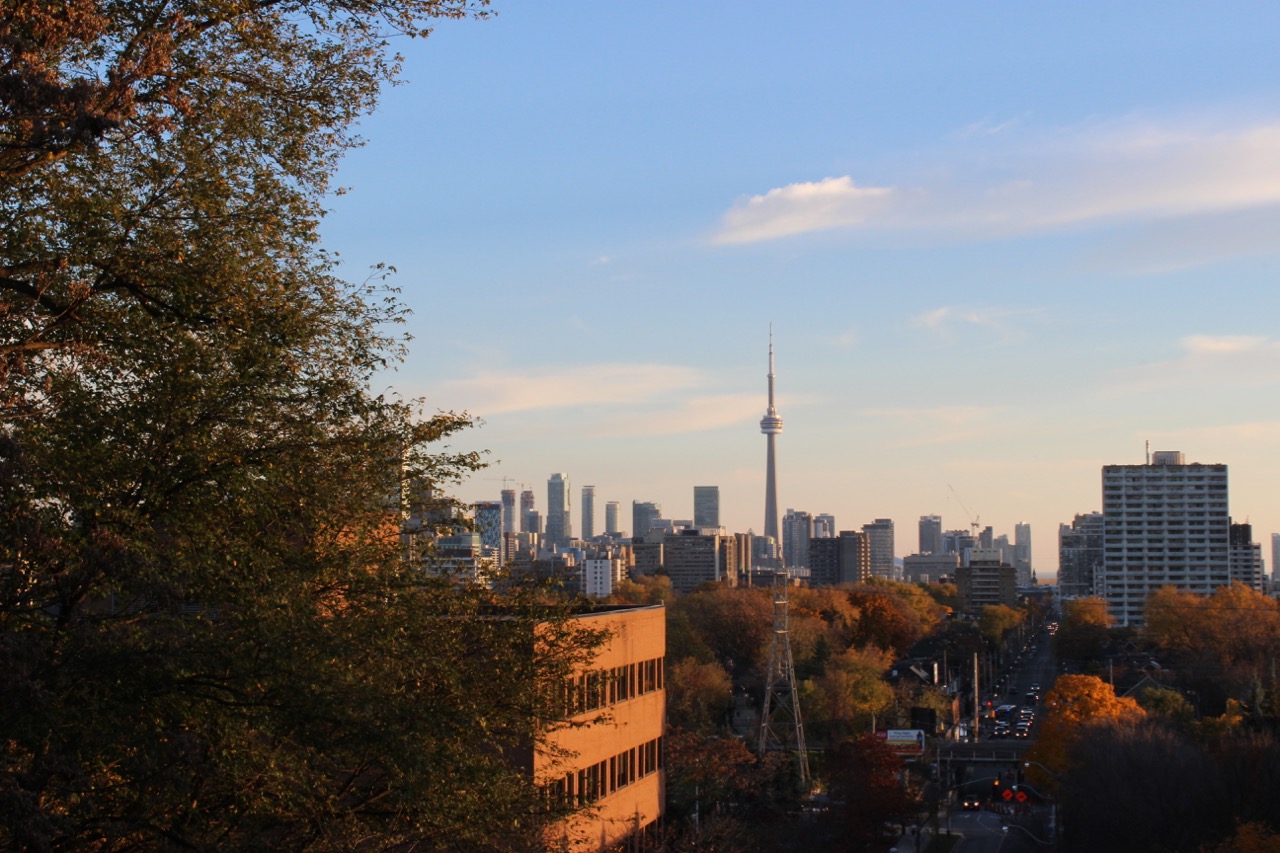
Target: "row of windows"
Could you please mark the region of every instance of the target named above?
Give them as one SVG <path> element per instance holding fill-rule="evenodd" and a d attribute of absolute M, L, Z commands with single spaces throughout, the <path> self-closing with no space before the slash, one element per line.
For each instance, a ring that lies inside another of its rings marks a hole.
<path fill-rule="evenodd" d="M 589 805 L 618 790 L 658 771 L 664 766 L 661 736 L 583 769 L 566 773 L 564 777 L 550 784 L 548 792 L 553 802 L 561 807 L 580 808 Z"/>
<path fill-rule="evenodd" d="M 663 689 L 665 674 L 665 658 L 660 657 L 612 668 L 593 671 L 568 679 L 565 688 L 565 709 L 570 716 L 603 708 L 645 694 Z"/>

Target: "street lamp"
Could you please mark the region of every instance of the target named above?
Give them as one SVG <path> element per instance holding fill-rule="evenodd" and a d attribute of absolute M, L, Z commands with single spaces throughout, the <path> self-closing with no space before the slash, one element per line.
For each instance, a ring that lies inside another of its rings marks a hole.
<path fill-rule="evenodd" d="M 1052 842 L 1040 838 L 1026 828 L 1016 824 L 1001 825 L 1002 832 L 1007 834 L 1010 828 L 1018 829 L 1030 837 L 1039 844 L 1047 846 L 1052 846 Z"/>
<path fill-rule="evenodd" d="M 1056 813 L 1056 797 L 1048 796 L 1050 804 L 1050 813 L 1048 827 L 1049 834 L 1051 839 L 1056 839 L 1057 826 Z M 1024 760 L 1023 765 L 1026 769 L 1034 765 L 1044 771 L 1051 779 L 1056 781 L 1058 778 L 1057 774 L 1041 763 L 1033 761 Z M 1043 796 L 1037 790 L 1036 792 L 1038 796 Z"/>

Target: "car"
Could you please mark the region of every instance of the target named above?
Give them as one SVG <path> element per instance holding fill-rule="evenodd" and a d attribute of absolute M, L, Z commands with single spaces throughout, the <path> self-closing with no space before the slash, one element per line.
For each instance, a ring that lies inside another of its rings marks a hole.
<path fill-rule="evenodd" d="M 967 795 L 962 800 L 962 809 L 968 811 L 975 811 L 981 809 L 981 803 L 980 799 L 972 795 Z"/>

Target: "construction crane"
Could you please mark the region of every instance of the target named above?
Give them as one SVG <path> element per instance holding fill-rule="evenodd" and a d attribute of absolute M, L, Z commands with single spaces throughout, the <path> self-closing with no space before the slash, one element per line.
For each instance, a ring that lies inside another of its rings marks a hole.
<path fill-rule="evenodd" d="M 979 517 L 973 514 L 965 504 L 954 487 L 948 484 L 948 487 L 951 491 L 964 512 L 970 520 L 970 525 L 973 535 L 977 537 L 980 530 L 980 521 Z"/>

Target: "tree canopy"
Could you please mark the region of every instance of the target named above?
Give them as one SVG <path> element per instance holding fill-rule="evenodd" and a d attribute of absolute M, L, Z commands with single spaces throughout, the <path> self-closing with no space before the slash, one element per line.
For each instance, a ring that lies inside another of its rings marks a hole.
<path fill-rule="evenodd" d="M 334 164 L 356 140 L 350 131 L 398 69 L 389 36 L 426 34 L 434 19 L 483 14 L 484 0 L 211 0 L 150 3 L 133 0 L 12 0 L 0 13 L 0 847 L 19 850 L 244 849 L 345 849 L 413 844 L 419 849 L 512 849 L 546 818 L 528 773 L 510 758 L 533 745 L 556 708 L 544 689 L 590 654 L 590 638 L 576 638 L 562 611 L 525 600 L 496 620 L 488 593 L 433 580 L 403 558 L 402 511 L 445 525 L 452 509 L 440 491 L 482 463 L 447 444 L 471 419 L 371 393 L 370 380 L 404 351 L 395 327 L 406 311 L 380 276 L 350 283 L 316 238 Z M 557 642 L 531 642 L 537 625 L 556 625 Z"/>

